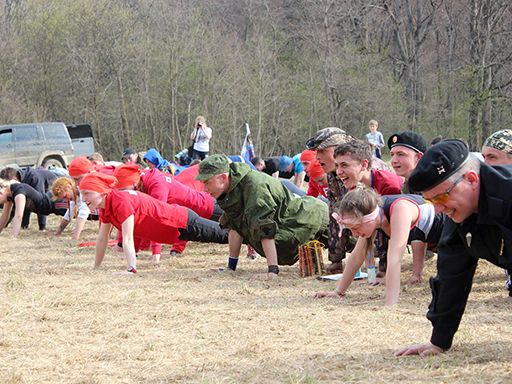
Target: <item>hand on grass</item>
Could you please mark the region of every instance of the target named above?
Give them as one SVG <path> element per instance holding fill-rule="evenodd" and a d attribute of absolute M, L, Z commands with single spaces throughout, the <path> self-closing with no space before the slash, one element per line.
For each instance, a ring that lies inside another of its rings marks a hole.
<path fill-rule="evenodd" d="M 334 262 L 329 266 L 327 268 L 327 274 L 334 274 L 343 273 L 343 265 L 341 261 L 339 262 Z"/>
<path fill-rule="evenodd" d="M 320 298 L 327 297 L 329 298 L 334 297 L 338 297 L 342 298 L 334 291 L 329 291 L 331 292 L 316 292 L 313 296 L 313 298 Z"/>
<path fill-rule="evenodd" d="M 413 275 L 408 279 L 406 284 L 409 286 L 409 285 L 418 284 L 423 282 L 423 280 L 421 276 Z"/>
<path fill-rule="evenodd" d="M 402 349 L 394 353 L 395 356 L 400 357 L 412 355 L 418 355 L 422 357 L 442 354 L 443 350 L 442 349 L 430 343 L 427 344 L 416 344 Z"/>
<path fill-rule="evenodd" d="M 373 286 L 386 285 L 386 278 L 385 276 L 383 277 L 377 277 L 375 283 L 369 283 L 370 286 Z"/>

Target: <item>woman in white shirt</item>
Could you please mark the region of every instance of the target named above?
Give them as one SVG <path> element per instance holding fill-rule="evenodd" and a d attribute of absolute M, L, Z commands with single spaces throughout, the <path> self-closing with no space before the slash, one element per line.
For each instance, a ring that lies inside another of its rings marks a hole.
<path fill-rule="evenodd" d="M 198 159 L 202 160 L 209 156 L 209 142 L 212 136 L 212 129 L 206 126 L 206 119 L 202 116 L 197 116 L 193 132 L 191 134 L 191 139 L 194 141 L 193 146 L 192 156 L 188 156 L 193 160 Z"/>

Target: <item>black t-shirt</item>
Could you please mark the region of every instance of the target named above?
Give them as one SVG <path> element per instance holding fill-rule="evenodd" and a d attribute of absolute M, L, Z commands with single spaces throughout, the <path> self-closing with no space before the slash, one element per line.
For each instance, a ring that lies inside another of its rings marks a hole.
<path fill-rule="evenodd" d="M 58 177 L 56 174 L 50 171 L 42 169 L 34 169 L 30 167 L 18 170 L 19 178 L 19 182 L 27 184 L 34 188 L 37 192 L 43 193 L 49 190 L 52 184 Z"/>
<path fill-rule="evenodd" d="M 271 176 L 275 173 L 279 171 L 279 167 L 278 163 L 280 157 L 270 157 L 264 159 L 265 165 L 265 169 L 264 167 L 263 172 Z"/>
<path fill-rule="evenodd" d="M 37 191 L 28 184 L 20 183 L 15 183 L 11 185 L 11 189 L 13 197 L 11 202 L 15 203 L 14 202 L 15 197 L 18 195 L 25 195 L 27 200 L 26 203 L 26 209 L 33 212 L 44 215 L 48 215 L 53 212 L 53 205 L 51 199 L 45 194 L 41 193 Z"/>
<path fill-rule="evenodd" d="M 271 176 L 276 172 L 279 172 L 279 176 L 280 178 L 289 179 L 294 176 L 294 172 L 293 170 L 289 172 L 284 172 L 280 171 L 279 166 L 279 162 L 280 156 L 276 156 L 274 157 L 265 158 L 264 160 L 265 164 L 265 168 L 261 171 Z"/>

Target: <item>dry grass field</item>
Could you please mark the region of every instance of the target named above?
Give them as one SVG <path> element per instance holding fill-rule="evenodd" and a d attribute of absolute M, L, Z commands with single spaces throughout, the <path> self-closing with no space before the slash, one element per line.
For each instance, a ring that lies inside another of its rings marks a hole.
<path fill-rule="evenodd" d="M 54 238 L 36 231 L 36 219 L 33 215 L 31 229 L 23 231 L 18 239 L 11 239 L 8 229 L 0 235 L 1 268 L 0 273 L 0 382 L 5 383 L 164 383 L 170 382 L 226 383 L 432 382 L 512 383 L 512 304 L 497 298 L 505 296 L 503 271 L 484 262 L 480 263 L 468 306 L 452 350 L 440 356 L 395 358 L 392 352 L 408 344 L 428 341 L 431 327 L 425 315 L 430 298 L 428 283 L 402 288 L 399 306 L 390 310 L 379 309 L 384 300 L 384 287 L 369 287 L 363 282 L 354 283 L 345 299 L 312 299 L 313 292 L 334 289 L 335 283 L 300 277 L 298 265 L 281 268 L 280 278 L 269 281 L 250 281 L 251 274 L 267 271 L 264 258 L 253 261 L 242 258 L 235 273 L 208 273 L 207 268 L 225 266 L 227 262 L 227 246 L 190 243 L 183 257 L 166 258 L 158 265 L 151 265 L 149 252 L 140 252 L 138 260 L 138 274 L 131 276 L 114 276 L 112 272 L 123 270 L 126 262 L 109 252 L 101 269 L 92 270 L 94 247 L 80 248 L 68 241 L 72 233 L 67 229 L 65 237 Z M 97 224 L 88 222 L 82 241 L 94 241 Z M 406 254 L 402 276 L 403 284 L 411 273 L 411 257 Z M 435 259 L 426 262 L 425 278 L 435 274 Z M 55 229 L 60 219 L 54 217 L 49 219 L 49 229 Z"/>

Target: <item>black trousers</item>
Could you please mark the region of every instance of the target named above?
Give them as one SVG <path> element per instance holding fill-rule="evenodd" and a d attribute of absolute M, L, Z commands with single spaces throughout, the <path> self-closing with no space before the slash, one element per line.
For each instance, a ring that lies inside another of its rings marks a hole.
<path fill-rule="evenodd" d="M 211 218 L 210 216 L 210 220 L 212 220 L 216 222 L 218 222 L 223 213 L 223 211 L 217 203 L 215 200 L 213 212 Z"/>
<path fill-rule="evenodd" d="M 188 215 L 187 226 L 185 229 L 179 228 L 180 235 L 179 240 L 227 244 L 228 242 L 228 229 L 222 230 L 219 225 L 218 222 L 202 218 L 193 211 L 188 208 Z"/>

